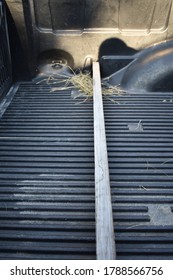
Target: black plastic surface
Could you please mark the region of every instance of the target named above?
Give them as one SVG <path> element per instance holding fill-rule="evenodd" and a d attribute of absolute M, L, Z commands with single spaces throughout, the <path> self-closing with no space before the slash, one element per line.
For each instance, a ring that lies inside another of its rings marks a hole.
<path fill-rule="evenodd" d="M 92 118 L 92 102 L 81 104 L 72 99 L 70 91 L 55 92 L 51 94 L 51 86 L 45 84 L 37 85 L 33 83 L 21 84 L 10 105 L 0 121 L 1 129 L 0 136 L 0 259 L 95 259 L 95 233 L 94 198 L 94 162 Z"/>
<path fill-rule="evenodd" d="M 7 25 L 6 18 L 4 1 L 0 0 L 0 99 L 8 91 L 11 85 L 12 80 L 11 65 L 10 53 L 8 37 Z"/>
<path fill-rule="evenodd" d="M 103 44 L 108 41 L 108 49 L 112 46 L 110 39 L 120 40 L 126 45 L 134 50 L 139 50 L 152 45 L 158 42 L 169 39 L 173 37 L 173 27 L 172 22 L 173 18 L 172 7 L 172 0 L 158 0 L 154 1 L 144 0 L 134 0 L 130 1 L 122 0 L 117 1 L 107 0 L 98 0 L 94 1 L 88 0 L 73 1 L 69 0 L 61 0 L 57 1 L 53 0 L 6 0 L 18 30 L 26 55 L 32 77 L 36 75 L 37 68 L 40 56 L 46 52 L 52 53 L 53 51 L 57 51 L 61 60 L 67 58 L 62 56 L 63 52 L 72 58 L 74 68 L 84 68 L 86 63 L 98 60 L 100 56 L 100 50 Z M 121 45 L 117 44 L 117 48 L 121 49 Z"/>
<path fill-rule="evenodd" d="M 120 84 L 123 89 L 129 91 L 136 91 L 159 92 L 172 92 L 173 90 L 172 74 L 173 70 L 173 66 L 172 62 L 173 56 L 173 41 L 169 40 L 151 47 L 143 50 L 132 56 L 127 57 L 117 56 L 103 56 L 101 62 L 103 66 L 103 75 L 107 76 L 107 81 L 113 85 Z M 116 65 L 120 62 L 121 68 L 116 69 Z M 114 69 L 116 71 L 113 73 L 112 73 Z M 109 76 L 110 72 L 112 74 Z"/>
<path fill-rule="evenodd" d="M 94 202 L 94 165 L 92 101 L 81 103 L 72 99 L 70 91 L 66 91 L 50 93 L 52 86 L 46 84 L 22 83 L 9 106 L 0 121 L 1 128 L 0 135 L 0 259 L 95 259 L 95 225 Z M 104 99 L 105 120 L 107 137 L 112 197 L 117 255 L 118 259 L 173 259 L 173 249 L 172 245 L 173 235 L 173 193 L 172 189 L 173 167 L 172 161 L 173 155 L 172 148 L 173 130 L 172 121 L 173 110 L 172 106 L 173 98 L 173 93 L 127 93 L 117 96 L 114 101 Z"/>
<path fill-rule="evenodd" d="M 37 27 L 43 31 L 49 29 L 57 32 L 61 30 L 72 31 L 84 31 L 87 29 L 114 29 L 115 32 L 139 32 L 144 33 L 164 31 L 168 26 L 168 25 L 172 0 L 159 1 L 161 0 L 154 1 L 146 0 L 145 1 L 139 0 L 127 1 L 123 0 L 119 1 L 106 0 L 94 0 L 96 1 L 88 0 L 58 0 L 60 1 L 52 0 L 33 0 L 35 9 Z"/>
<path fill-rule="evenodd" d="M 138 92 L 131 94 L 128 92 L 121 96 L 117 96 L 112 102 L 107 100 L 104 103 L 105 121 L 107 137 L 112 197 L 114 215 L 115 232 L 117 253 L 118 259 L 173 259 L 173 248 L 172 244 L 173 236 L 173 215 L 172 211 L 173 197 L 173 114 L 173 93 L 150 93 L 144 92 L 143 94 Z"/>
<path fill-rule="evenodd" d="M 79 103 L 71 98 L 71 91 L 50 92 L 53 86 L 40 82 L 41 77 L 57 73 L 56 63 L 63 63 L 75 68 L 87 65 L 89 69 L 93 60 L 100 60 L 103 78 L 112 75 L 107 81 L 114 85 L 120 84 L 127 92 L 120 96 L 104 101 L 105 120 L 108 146 L 111 186 L 117 254 L 118 259 L 173 259 L 173 143 L 173 107 L 173 85 L 172 78 L 173 44 L 171 40 L 138 52 L 141 48 L 172 37 L 172 0 L 142 1 L 108 1 L 30 0 L 25 1 L 7 0 L 16 24 L 23 47 L 27 54 L 27 63 L 33 76 L 41 75 L 32 82 L 21 83 L 16 95 L 11 89 L 7 97 L 5 109 L 9 105 L 5 113 L 1 110 L 0 132 L 0 259 L 95 259 L 94 170 L 93 129 L 92 101 Z M 7 68 L 2 71 L 5 79 L 0 82 L 1 92 L 5 81 L 10 77 L 7 72 L 9 64 L 7 41 L 3 31 L 0 52 L 1 65 Z M 0 33 L 5 26 L 1 12 L 1 20 Z"/>

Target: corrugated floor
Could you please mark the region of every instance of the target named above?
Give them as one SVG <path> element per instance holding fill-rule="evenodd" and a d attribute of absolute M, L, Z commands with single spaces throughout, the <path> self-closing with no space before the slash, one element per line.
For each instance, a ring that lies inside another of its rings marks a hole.
<path fill-rule="evenodd" d="M 173 259 L 173 165 L 173 94 L 169 93 L 134 93 L 115 98 L 118 103 L 114 103 L 109 101 L 105 101 L 105 114 L 108 146 L 113 207 L 116 208 L 115 212 L 119 214 L 118 219 L 114 218 L 116 235 L 117 249 L 118 259 Z"/>
<path fill-rule="evenodd" d="M 0 122 L 0 259 L 29 259 L 95 259 L 94 195 L 93 130 L 93 114 L 92 103 L 78 104 L 72 99 L 69 91 L 50 93 L 50 86 L 26 83 L 21 85 L 12 102 Z"/>
<path fill-rule="evenodd" d="M 80 103 L 72 99 L 70 91 L 50 93 L 51 86 L 45 85 L 37 85 L 30 83 L 22 83 L 10 105 L 0 121 L 0 259 L 95 259 L 94 174 L 93 137 L 93 113 L 92 102 Z M 125 95 L 116 98 L 119 104 L 109 101 L 104 102 L 111 180 L 112 200 L 113 204 L 117 253 L 118 259 L 173 259 L 173 115 L 173 94 L 150 93 Z"/>

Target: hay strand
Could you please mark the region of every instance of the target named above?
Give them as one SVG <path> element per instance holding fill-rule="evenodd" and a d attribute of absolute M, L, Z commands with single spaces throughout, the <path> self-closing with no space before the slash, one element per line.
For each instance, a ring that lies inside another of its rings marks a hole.
<path fill-rule="evenodd" d="M 46 80 L 46 84 L 53 85 L 57 85 L 62 83 L 62 88 L 61 86 L 55 87 L 51 89 L 51 92 L 61 91 L 69 89 L 73 90 L 76 89 L 79 93 L 79 94 L 75 96 L 75 98 L 84 96 L 85 100 L 85 101 L 93 96 L 93 78 L 92 78 L 90 73 L 88 72 L 83 73 L 82 71 L 75 73 L 69 66 L 69 70 L 73 73 L 69 75 L 56 73 L 58 74 L 51 76 Z M 110 97 L 119 96 L 120 96 L 125 92 L 118 85 L 116 86 L 112 86 L 107 83 L 102 82 L 102 93 L 106 98 L 107 99 L 112 101 L 113 102 L 118 103 L 117 101 Z M 45 81 L 45 79 L 44 78 L 44 80 L 37 82 L 40 83 Z"/>

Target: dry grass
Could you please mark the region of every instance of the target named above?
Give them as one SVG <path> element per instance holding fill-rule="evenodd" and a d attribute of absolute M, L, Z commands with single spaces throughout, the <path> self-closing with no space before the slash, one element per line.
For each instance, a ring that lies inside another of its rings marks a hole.
<path fill-rule="evenodd" d="M 77 74 L 70 68 L 73 74 L 71 75 L 60 74 L 56 74 L 56 76 L 51 76 L 47 79 L 45 79 L 37 83 L 45 82 L 51 85 L 55 85 L 54 89 L 53 87 L 51 91 L 51 92 L 67 90 L 68 89 L 76 90 L 80 93 L 74 98 L 81 96 L 79 97 L 83 96 L 86 100 L 93 96 L 93 78 L 92 78 L 90 73 L 86 72 L 87 73 L 80 72 Z M 111 99 L 111 101 L 116 102 L 112 97 L 114 96 L 121 95 L 124 93 L 122 89 L 118 86 L 110 86 L 112 85 L 102 83 L 102 94 L 108 99 L 112 98 Z M 59 84 L 58 88 L 55 86 Z"/>

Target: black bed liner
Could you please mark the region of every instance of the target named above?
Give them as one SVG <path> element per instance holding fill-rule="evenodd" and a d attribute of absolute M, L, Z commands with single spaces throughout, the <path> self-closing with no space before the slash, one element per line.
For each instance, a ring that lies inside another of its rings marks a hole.
<path fill-rule="evenodd" d="M 172 245 L 173 215 L 172 211 L 173 195 L 172 187 L 173 175 L 173 153 L 172 149 L 173 131 L 172 121 L 173 111 L 172 104 L 173 93 L 127 93 L 124 96 L 115 98 L 118 103 L 112 103 L 109 101 L 105 101 L 105 114 L 111 181 L 112 199 L 113 207 L 116 206 L 117 210 L 121 212 L 114 220 L 115 226 L 115 233 L 117 248 L 117 254 L 119 259 L 173 259 L 173 249 Z"/>
<path fill-rule="evenodd" d="M 51 86 L 44 84 L 38 85 L 32 82 L 21 83 L 11 103 L 2 117 L 0 123 L 1 128 L 0 141 L 1 146 L 0 187 L 0 259 L 96 259 L 95 246 L 94 179 L 93 138 L 93 123 L 92 100 L 82 103 L 71 98 L 71 91 L 51 92 Z M 172 127 L 172 93 L 127 93 L 114 99 L 117 103 L 108 100 L 104 100 L 104 105 L 108 146 L 111 181 L 112 201 L 114 216 L 115 235 L 118 259 L 173 259 L 173 223 L 172 160 L 173 156 L 172 147 L 173 132 Z"/>
<path fill-rule="evenodd" d="M 69 259 L 73 260 L 96 259 L 94 166 L 93 100 L 72 99 L 71 90 L 51 92 L 56 85 L 47 84 L 49 77 L 58 74 L 70 74 L 69 66 L 75 70 L 91 70 L 92 61 L 100 61 L 102 80 L 105 85 L 120 85 L 125 92 L 117 97 L 104 98 L 104 108 L 108 153 L 117 259 L 173 259 L 173 105 L 173 84 L 172 80 L 173 66 L 173 15 L 172 0 L 158 0 L 154 1 L 144 0 L 121 1 L 87 0 L 76 1 L 66 0 L 0 0 L 0 175 L 0 259 Z"/>
<path fill-rule="evenodd" d="M 1 147 L 0 158 L 1 162 L 0 181 L 1 204 L 0 215 L 1 224 L 0 229 L 0 258 L 22 258 L 90 259 L 95 258 L 94 211 L 94 186 L 92 114 L 92 103 L 87 103 L 83 105 L 77 104 L 71 97 L 69 91 L 54 93 L 50 93 L 51 86 L 36 85 L 32 83 L 21 84 L 12 102 L 1 119 L 1 133 L 0 137 Z"/>

